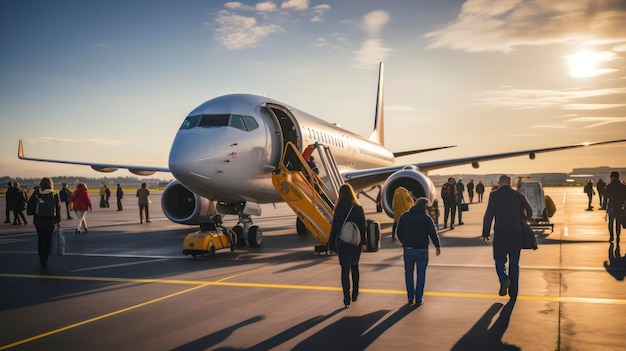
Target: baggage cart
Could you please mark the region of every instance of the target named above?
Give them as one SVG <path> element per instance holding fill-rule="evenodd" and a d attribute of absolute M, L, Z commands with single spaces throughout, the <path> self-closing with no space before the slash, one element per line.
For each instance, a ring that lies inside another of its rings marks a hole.
<path fill-rule="evenodd" d="M 554 230 L 554 224 L 550 222 L 549 218 L 554 214 L 555 209 L 554 204 L 551 199 L 544 194 L 543 188 L 541 183 L 537 181 L 527 181 L 519 183 L 518 191 L 524 195 L 532 208 L 532 218 L 529 220 L 531 228 L 535 229 L 545 230 L 550 229 L 551 234 Z M 547 202 L 550 206 L 546 206 Z"/>

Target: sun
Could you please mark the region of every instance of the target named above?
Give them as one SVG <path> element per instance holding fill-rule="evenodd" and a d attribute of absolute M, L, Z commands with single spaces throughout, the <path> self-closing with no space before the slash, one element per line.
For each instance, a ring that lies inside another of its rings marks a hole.
<path fill-rule="evenodd" d="M 594 52 L 586 50 L 565 56 L 569 70 L 570 76 L 580 78 L 587 78 L 614 71 L 613 69 L 603 69 L 599 68 L 599 65 L 604 62 L 610 61 L 614 59 L 614 53 L 610 52 Z"/>

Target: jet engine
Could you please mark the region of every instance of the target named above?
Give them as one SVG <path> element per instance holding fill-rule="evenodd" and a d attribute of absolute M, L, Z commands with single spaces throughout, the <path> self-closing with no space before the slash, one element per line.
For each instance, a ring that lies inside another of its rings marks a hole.
<path fill-rule="evenodd" d="M 217 214 L 214 203 L 210 200 L 202 197 L 192 192 L 186 188 L 176 180 L 167 185 L 162 194 L 161 205 L 164 213 L 167 218 L 176 223 L 194 225 L 202 221 L 210 220 Z"/>
<path fill-rule="evenodd" d="M 386 214 L 390 217 L 394 216 L 392 205 L 394 191 L 401 186 L 405 188 L 416 198 L 421 197 L 425 197 L 431 200 L 434 200 L 436 191 L 432 180 L 418 170 L 418 168 L 413 166 L 408 166 L 403 169 L 392 174 L 385 182 L 382 189 L 381 199 L 383 208 Z"/>

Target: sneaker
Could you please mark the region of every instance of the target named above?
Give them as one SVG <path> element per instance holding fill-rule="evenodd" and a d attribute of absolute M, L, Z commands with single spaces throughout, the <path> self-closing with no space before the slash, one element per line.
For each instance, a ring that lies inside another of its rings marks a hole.
<path fill-rule="evenodd" d="M 499 291 L 499 296 L 505 296 L 507 293 L 508 289 L 510 285 L 510 280 L 508 279 L 502 283 Z"/>

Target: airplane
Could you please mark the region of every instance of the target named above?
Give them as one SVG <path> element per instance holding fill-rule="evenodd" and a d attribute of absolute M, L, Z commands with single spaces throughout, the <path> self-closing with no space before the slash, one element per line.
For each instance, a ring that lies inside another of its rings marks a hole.
<path fill-rule="evenodd" d="M 292 142 L 299 150 L 316 143 L 328 146 L 332 152 L 341 178 L 358 192 L 378 186 L 377 205 L 393 218 L 392 201 L 394 190 L 400 186 L 407 188 L 416 197 L 435 198 L 435 186 L 428 176 L 429 171 L 454 166 L 470 164 L 478 169 L 480 162 L 526 155 L 533 159 L 540 153 L 615 143 L 625 142 L 625 139 L 543 148 L 401 165 L 394 163 L 397 157 L 452 147 L 445 146 L 398 152 L 393 152 L 384 146 L 384 107 L 383 62 L 379 66 L 376 106 L 373 131 L 368 139 L 274 99 L 250 94 L 229 94 L 211 99 L 192 110 L 184 120 L 173 141 L 169 155 L 168 168 L 34 158 L 25 156 L 21 138 L 18 147 L 18 159 L 89 166 L 98 171 L 109 172 L 124 168 L 137 175 L 149 175 L 155 172 L 170 172 L 175 178 L 163 191 L 161 204 L 165 217 L 179 224 L 194 224 L 211 219 L 215 212 L 228 215 L 237 215 L 239 220 L 237 234 L 247 239 L 251 247 L 260 246 L 262 238 L 261 229 L 251 225 L 253 215 L 261 216 L 260 204 L 284 202 L 273 186 L 271 176 L 278 166 L 287 143 Z M 298 234 L 307 233 L 299 219 L 296 224 Z"/>

